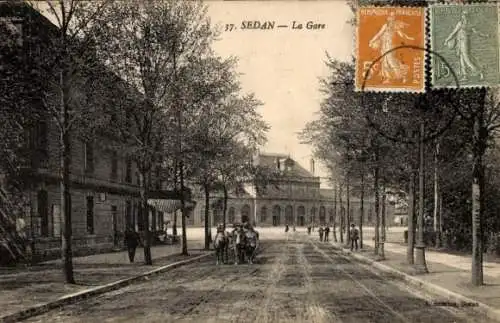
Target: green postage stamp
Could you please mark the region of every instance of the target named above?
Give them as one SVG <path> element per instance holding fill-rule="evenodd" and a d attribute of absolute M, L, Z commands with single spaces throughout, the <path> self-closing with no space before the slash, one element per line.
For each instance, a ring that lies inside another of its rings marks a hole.
<path fill-rule="evenodd" d="M 466 5 L 460 4 L 437 4 L 429 7 L 431 49 L 442 57 L 435 54 L 431 54 L 432 74 L 432 84 L 434 88 L 451 87 L 465 87 L 498 86 L 500 79 L 498 26 L 499 22 L 497 4 L 487 3 Z"/>

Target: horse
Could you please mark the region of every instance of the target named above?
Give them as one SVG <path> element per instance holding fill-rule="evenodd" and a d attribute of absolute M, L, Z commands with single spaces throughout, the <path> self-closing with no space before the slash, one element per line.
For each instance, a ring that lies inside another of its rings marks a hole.
<path fill-rule="evenodd" d="M 223 263 L 227 262 L 227 250 L 229 242 L 225 232 L 217 232 L 217 233 L 214 239 L 214 247 L 216 251 L 216 265 L 218 265 L 222 262 Z M 226 261 L 223 261 L 225 257 Z"/>

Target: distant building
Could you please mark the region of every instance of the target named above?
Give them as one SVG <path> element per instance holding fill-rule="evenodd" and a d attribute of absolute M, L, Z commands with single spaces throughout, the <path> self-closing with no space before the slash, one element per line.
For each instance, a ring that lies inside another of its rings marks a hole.
<path fill-rule="evenodd" d="M 258 183 L 256 193 L 253 185 L 243 185 L 229 192 L 229 196 L 227 208 L 227 223 L 246 222 L 254 223 L 258 226 L 278 226 L 287 225 L 305 226 L 311 224 L 317 225 L 328 224 L 332 225 L 337 214 L 337 226 L 341 212 L 341 206 L 338 200 L 335 208 L 334 189 L 320 189 L 320 177 L 315 176 L 287 155 L 281 154 L 261 154 L 256 157 L 256 163 L 263 166 L 274 168 L 282 174 L 279 179 L 270 179 L 266 184 Z M 187 223 L 192 226 L 204 226 L 205 204 L 202 190 L 198 190 L 193 196 L 197 202 L 193 214 L 193 218 Z M 212 192 L 210 202 L 210 226 L 222 222 L 222 192 Z M 373 199 L 367 198 L 364 202 L 364 225 L 373 225 L 375 221 Z M 350 197 L 350 210 L 351 220 L 358 225 L 360 212 L 360 198 Z M 386 203 L 387 225 L 392 224 L 393 208 L 390 203 Z M 347 206 L 345 196 L 342 205 L 347 215 Z M 311 171 L 315 165 L 311 163 Z"/>

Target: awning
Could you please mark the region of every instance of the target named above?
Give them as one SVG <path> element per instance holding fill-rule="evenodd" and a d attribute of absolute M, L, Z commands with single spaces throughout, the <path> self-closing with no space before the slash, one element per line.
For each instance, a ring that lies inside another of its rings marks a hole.
<path fill-rule="evenodd" d="M 153 207 L 159 211 L 166 213 L 172 213 L 180 209 L 181 209 L 181 201 L 177 199 L 148 199 L 148 205 L 149 205 Z M 193 207 L 197 204 L 193 201 L 186 201 L 184 206 L 188 209 L 195 208 Z"/>

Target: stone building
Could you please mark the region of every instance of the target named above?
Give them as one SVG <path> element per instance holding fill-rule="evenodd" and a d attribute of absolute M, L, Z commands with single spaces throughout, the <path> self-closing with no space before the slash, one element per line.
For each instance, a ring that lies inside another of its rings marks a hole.
<path fill-rule="evenodd" d="M 335 202 L 335 193 L 333 189 L 325 189 L 320 187 L 320 177 L 314 176 L 313 170 L 309 171 L 287 155 L 279 154 L 261 154 L 256 157 L 256 163 L 262 166 L 276 169 L 282 175 L 277 178 L 269 181 L 264 185 L 257 183 L 259 188 L 256 193 L 252 185 L 243 185 L 236 190 L 229 192 L 227 211 L 227 223 L 250 221 L 258 226 L 280 226 L 287 225 L 306 226 L 310 224 L 317 225 L 339 223 L 340 214 L 347 214 L 347 205 L 345 196 L 341 206 L 339 201 Z M 221 193 L 215 192 L 211 198 L 210 209 L 210 217 L 209 221 L 211 225 L 222 222 Z M 205 204 L 201 190 L 195 196 L 197 202 L 194 211 L 194 218 L 188 223 L 193 226 L 204 226 Z M 364 202 L 364 225 L 373 225 L 375 221 L 373 198 L 366 198 Z M 351 221 L 359 225 L 360 205 L 359 198 L 351 197 L 349 206 Z M 386 203 L 387 224 L 392 223 L 394 210 L 390 203 Z"/>
<path fill-rule="evenodd" d="M 127 224 L 139 231 L 143 230 L 140 208 L 137 168 L 129 151 L 122 143 L 108 134 L 98 131 L 90 135 L 82 136 L 75 131 L 71 136 L 71 167 L 70 171 L 71 191 L 70 204 L 72 215 L 72 238 L 74 254 L 85 254 L 122 247 L 122 234 Z M 22 180 L 26 188 L 25 197 L 24 214 L 15 221 L 20 224 L 16 230 L 24 231 L 32 251 L 40 258 L 60 257 L 61 229 L 60 150 L 59 146 L 60 134 L 56 121 L 47 113 L 40 113 L 35 122 L 25 128 L 25 147 L 29 154 L 22 168 Z M 31 55 L 25 59 L 40 59 L 42 55 L 52 55 L 49 46 L 42 41 L 49 39 L 57 29 L 51 22 L 27 5 L 2 3 L 0 15 L 6 15 L 8 20 L 15 16 L 15 20 L 26 40 L 38 38 L 37 42 L 25 43 L 25 52 Z M 152 207 L 149 213 L 150 229 L 163 228 L 163 215 Z M 104 88 L 113 91 L 122 81 L 115 76 Z M 99 115 L 103 119 L 107 117 L 128 118 L 132 116 L 125 114 Z M 33 99 L 25 104 L 41 104 L 41 100 Z M 112 93 L 99 93 L 105 96 L 114 96 L 116 92 Z M 98 94 L 93 92 L 88 96 L 94 99 Z M 107 73 L 103 66 L 103 74 Z"/>

